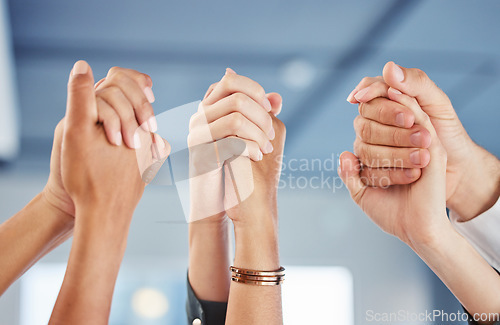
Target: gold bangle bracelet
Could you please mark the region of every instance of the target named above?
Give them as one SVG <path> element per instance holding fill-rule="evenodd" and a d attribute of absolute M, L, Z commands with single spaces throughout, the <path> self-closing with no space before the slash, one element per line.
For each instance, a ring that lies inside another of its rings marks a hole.
<path fill-rule="evenodd" d="M 285 280 L 283 279 L 279 281 L 258 281 L 244 280 L 239 278 L 233 277 L 231 279 L 232 281 L 244 284 L 258 285 L 261 286 L 272 286 L 279 285 Z"/>
<path fill-rule="evenodd" d="M 280 267 L 280 269 L 273 271 L 261 271 L 246 269 L 241 268 L 237 268 L 233 266 L 230 266 L 230 270 L 235 273 L 247 275 L 260 276 L 284 276 L 285 267 Z"/>
<path fill-rule="evenodd" d="M 264 277 L 260 276 L 250 276 L 246 275 L 238 274 L 233 273 L 232 276 L 233 277 L 244 280 L 259 281 L 280 281 L 285 278 L 282 276 L 268 276 Z"/>

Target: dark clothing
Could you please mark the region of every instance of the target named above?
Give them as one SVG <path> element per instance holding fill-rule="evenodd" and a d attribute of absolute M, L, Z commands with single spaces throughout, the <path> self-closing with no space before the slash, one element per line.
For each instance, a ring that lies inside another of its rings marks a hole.
<path fill-rule="evenodd" d="M 192 288 L 188 276 L 187 283 L 187 290 L 188 288 L 187 296 L 186 309 L 187 315 L 188 325 L 191 325 L 195 319 L 199 319 L 202 325 L 224 325 L 226 316 L 227 306 L 227 302 L 220 302 L 206 301 L 198 299 L 195 294 Z"/>

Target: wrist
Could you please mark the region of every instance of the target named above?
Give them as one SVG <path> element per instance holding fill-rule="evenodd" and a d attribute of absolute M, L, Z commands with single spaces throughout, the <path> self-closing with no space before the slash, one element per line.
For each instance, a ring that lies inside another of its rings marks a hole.
<path fill-rule="evenodd" d="M 459 173 L 461 176 L 457 186 L 447 201 L 447 207 L 457 213 L 460 218 L 459 221 L 463 222 L 468 221 L 483 213 L 493 206 L 498 199 L 500 192 L 500 161 L 493 155 L 476 144 L 472 142 L 473 148 L 470 152 L 470 158 L 467 163 L 462 164 Z"/>
<path fill-rule="evenodd" d="M 115 252 L 119 252 L 124 251 L 127 239 L 133 211 L 127 208 L 112 207 L 104 205 L 89 205 L 80 208 L 77 204 L 76 209 L 74 237 L 74 241 L 92 245 L 98 247 L 105 247 Z"/>
<path fill-rule="evenodd" d="M 242 224 L 243 223 L 235 224 L 235 256 L 234 265 L 243 268 L 262 270 L 274 270 L 280 267 L 279 254 L 278 226 L 271 217 L 266 219 L 266 221 L 257 222 Z"/>
<path fill-rule="evenodd" d="M 446 215 L 443 216 L 438 216 L 444 221 L 442 225 L 437 227 L 433 227 L 433 230 L 422 234 L 415 235 L 415 234 L 408 236 L 408 240 L 406 244 L 419 255 L 419 251 L 428 250 L 438 250 L 443 247 L 443 243 L 447 241 L 451 237 L 457 234 L 456 231 L 448 220 Z"/>
<path fill-rule="evenodd" d="M 45 224 L 49 226 L 59 233 L 64 234 L 70 233 L 73 230 L 75 221 L 74 217 L 62 209 L 51 200 L 48 197 L 46 192 L 42 191 L 35 199 L 41 205 L 36 209 L 48 211 L 47 213 L 42 215 L 46 216 Z"/>

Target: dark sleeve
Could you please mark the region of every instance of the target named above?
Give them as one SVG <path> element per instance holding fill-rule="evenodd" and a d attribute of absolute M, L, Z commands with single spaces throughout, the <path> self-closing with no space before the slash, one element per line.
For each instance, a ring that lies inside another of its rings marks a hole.
<path fill-rule="evenodd" d="M 192 325 L 194 320 L 199 319 L 202 325 L 224 325 L 226 316 L 227 306 L 227 302 L 218 302 L 201 300 L 197 298 L 192 288 L 188 276 L 187 281 L 187 297 L 186 308 L 188 325 Z"/>
<path fill-rule="evenodd" d="M 468 324 L 471 325 L 479 325 L 479 323 L 475 322 L 473 319 L 472 315 L 470 315 L 470 313 L 465 309 L 466 308 L 462 306 L 462 307 L 466 313 L 467 313 L 469 317 L 468 318 Z M 498 322 L 493 323 L 493 325 L 500 325 L 500 321 L 496 321 Z M 500 272 L 499 271 L 495 269 L 499 274 L 500 276 Z"/>

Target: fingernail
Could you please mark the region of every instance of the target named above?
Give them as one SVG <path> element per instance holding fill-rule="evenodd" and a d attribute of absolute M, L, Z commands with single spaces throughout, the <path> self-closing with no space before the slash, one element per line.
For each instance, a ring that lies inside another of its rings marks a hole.
<path fill-rule="evenodd" d="M 150 103 L 153 103 L 155 101 L 155 97 L 153 92 L 151 88 L 149 87 L 145 87 L 143 91 L 146 97 Z"/>
<path fill-rule="evenodd" d="M 273 147 L 271 143 L 272 142 L 268 142 L 265 147 L 264 152 L 265 153 L 267 154 L 272 152 L 273 151 Z"/>
<path fill-rule="evenodd" d="M 86 74 L 88 71 L 88 64 L 84 61 L 80 60 L 75 63 L 72 72 L 73 75 Z"/>
<path fill-rule="evenodd" d="M 226 73 L 235 74 L 237 73 L 232 69 L 228 67 L 226 69 Z"/>
<path fill-rule="evenodd" d="M 148 132 L 150 132 L 148 123 L 147 121 L 143 123 L 139 126 L 145 131 Z"/>
<path fill-rule="evenodd" d="M 388 91 L 394 93 L 394 94 L 398 94 L 399 95 L 403 93 L 398 90 L 391 87 Z"/>
<path fill-rule="evenodd" d="M 354 95 L 357 91 L 357 89 L 353 89 L 355 90 L 352 90 L 350 94 L 348 96 L 346 100 L 346 101 L 350 103 L 354 97 Z"/>
<path fill-rule="evenodd" d="M 361 101 L 362 97 L 366 94 L 368 93 L 370 87 L 367 87 L 357 92 L 354 96 L 354 97 L 357 101 Z"/>
<path fill-rule="evenodd" d="M 116 132 L 114 141 L 117 146 L 121 146 L 122 142 L 122 135 L 120 131 Z"/>
<path fill-rule="evenodd" d="M 404 172 L 407 177 L 411 179 L 412 178 L 414 178 L 414 170 L 412 169 L 405 169 Z"/>
<path fill-rule="evenodd" d="M 405 125 L 404 114 L 402 113 L 398 113 L 396 116 L 396 125 L 400 127 L 404 127 Z"/>
<path fill-rule="evenodd" d="M 270 140 L 273 140 L 275 137 L 275 131 L 273 126 L 268 134 Z"/>
<path fill-rule="evenodd" d="M 139 149 L 141 147 L 141 143 L 140 138 L 138 133 L 135 133 L 133 139 L 134 150 L 135 149 Z"/>
<path fill-rule="evenodd" d="M 410 153 L 410 160 L 413 164 L 418 165 L 420 165 L 421 161 L 420 156 L 420 152 L 421 151 L 417 150 Z"/>
<path fill-rule="evenodd" d="M 157 123 L 155 116 L 153 116 L 148 119 L 147 123 L 149 127 L 150 132 L 156 132 L 158 128 Z"/>
<path fill-rule="evenodd" d="M 413 145 L 418 146 L 420 146 L 422 142 L 421 138 L 422 138 L 421 132 L 416 132 L 410 136 L 410 141 Z"/>
<path fill-rule="evenodd" d="M 393 71 L 394 76 L 396 80 L 396 81 L 401 82 L 404 80 L 404 74 L 402 69 L 396 64 L 394 64 Z"/>
<path fill-rule="evenodd" d="M 263 159 L 263 153 L 260 151 L 259 151 L 257 160 L 260 161 Z"/>
<path fill-rule="evenodd" d="M 272 108 L 271 104 L 268 98 L 266 96 L 265 99 L 263 101 L 263 107 L 267 110 L 265 111 L 270 112 Z"/>

